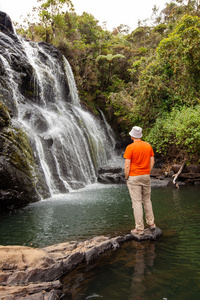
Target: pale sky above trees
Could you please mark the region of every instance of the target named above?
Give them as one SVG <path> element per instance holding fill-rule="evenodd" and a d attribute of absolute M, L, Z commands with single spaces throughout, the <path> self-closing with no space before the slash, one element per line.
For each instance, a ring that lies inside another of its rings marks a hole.
<path fill-rule="evenodd" d="M 138 20 L 142 21 L 146 19 L 151 17 L 152 11 L 153 6 L 155 5 L 161 10 L 165 7 L 165 3 L 171 1 L 161 0 L 108 0 L 71 0 L 75 8 L 75 12 L 80 15 L 83 12 L 91 13 L 99 22 L 100 26 L 106 21 L 106 28 L 111 31 L 114 28 L 120 25 L 120 24 L 127 25 L 133 30 L 138 27 Z M 32 11 L 33 6 L 37 6 L 37 0 L 5 0 L 0 2 L 0 10 L 5 12 L 10 15 L 11 19 L 14 21 L 21 23 L 28 13 Z"/>

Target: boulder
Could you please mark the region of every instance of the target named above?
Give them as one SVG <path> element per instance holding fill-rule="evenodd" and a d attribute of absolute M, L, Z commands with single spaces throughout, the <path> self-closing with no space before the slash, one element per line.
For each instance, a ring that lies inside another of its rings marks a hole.
<path fill-rule="evenodd" d="M 116 174 L 117 172 L 117 174 L 122 172 L 123 171 L 121 166 L 111 166 L 107 165 L 109 166 L 104 166 L 99 168 L 98 173 L 98 174 L 102 174 L 109 173 Z"/>
<path fill-rule="evenodd" d="M 103 174 L 99 174 L 97 179 L 98 181 L 99 182 L 105 184 L 114 184 L 125 183 L 125 178 L 124 173 L 118 173 L 120 174 L 112 173 L 105 173 Z"/>
<path fill-rule="evenodd" d="M 103 166 L 99 168 L 98 173 L 98 179 L 97 177 L 98 182 L 106 184 L 112 184 L 125 183 L 125 178 L 123 170 L 121 166 L 120 166 L 106 165 L 108 166 Z"/>
<path fill-rule="evenodd" d="M 0 189 L 0 211 L 10 210 L 16 208 L 22 207 L 26 205 L 31 202 L 35 202 L 40 200 L 39 196 L 34 186 L 34 181 L 32 177 L 30 177 L 24 172 L 14 166 L 13 166 L 12 162 L 7 161 L 0 153 L 0 180 L 1 184 Z"/>

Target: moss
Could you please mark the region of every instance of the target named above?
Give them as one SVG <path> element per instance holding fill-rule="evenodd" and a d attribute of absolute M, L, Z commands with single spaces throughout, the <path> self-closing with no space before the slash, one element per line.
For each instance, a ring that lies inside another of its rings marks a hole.
<path fill-rule="evenodd" d="M 92 160 L 96 170 L 97 170 L 98 166 L 98 154 L 97 156 L 98 151 L 97 146 L 95 142 L 93 137 L 91 135 L 87 137 L 88 142 L 90 146 L 89 148 Z"/>
<path fill-rule="evenodd" d="M 35 96 L 34 91 L 32 91 L 24 90 L 24 95 L 28 96 L 29 97 L 34 97 Z"/>
<path fill-rule="evenodd" d="M 1 134 L 1 136 L 4 140 L 4 144 L 2 154 L 8 159 L 10 163 L 16 167 L 19 170 L 26 174 L 29 178 L 34 179 L 35 177 L 35 173 L 34 158 L 33 154 L 28 137 L 24 130 L 12 127 L 11 127 L 4 129 Z"/>
<path fill-rule="evenodd" d="M 8 109 L 6 105 L 0 100 L 0 127 L 2 127 L 9 126 L 11 117 L 10 118 L 10 114 Z"/>

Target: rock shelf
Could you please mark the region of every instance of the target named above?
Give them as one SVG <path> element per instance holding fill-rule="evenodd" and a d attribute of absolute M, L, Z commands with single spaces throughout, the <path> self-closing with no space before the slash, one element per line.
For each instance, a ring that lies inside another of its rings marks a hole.
<path fill-rule="evenodd" d="M 22 299 L 29 300 L 37 300 L 44 299 L 48 300 L 65 299 L 62 293 L 62 285 L 60 281 L 62 276 L 69 273 L 77 267 L 83 264 L 87 265 L 95 262 L 103 254 L 107 251 L 112 251 L 118 249 L 122 243 L 134 240 L 138 241 L 155 240 L 162 235 L 162 231 L 157 227 L 153 232 L 148 229 L 145 230 L 145 234 L 141 236 L 129 234 L 111 238 L 104 236 L 99 236 L 83 242 L 73 241 L 46 247 L 41 249 L 22 246 L 0 246 L 0 300 Z"/>

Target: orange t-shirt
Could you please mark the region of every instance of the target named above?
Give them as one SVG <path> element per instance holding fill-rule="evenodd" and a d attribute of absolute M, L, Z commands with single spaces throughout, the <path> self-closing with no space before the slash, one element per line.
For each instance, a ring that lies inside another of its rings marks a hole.
<path fill-rule="evenodd" d="M 129 145 L 127 147 L 125 151 L 124 156 L 125 159 L 129 159 L 131 160 L 130 171 L 129 176 L 148 175 L 150 174 L 150 157 L 154 156 L 154 153 L 152 148 L 150 144 L 141 140 L 140 141 L 136 141 Z"/>

